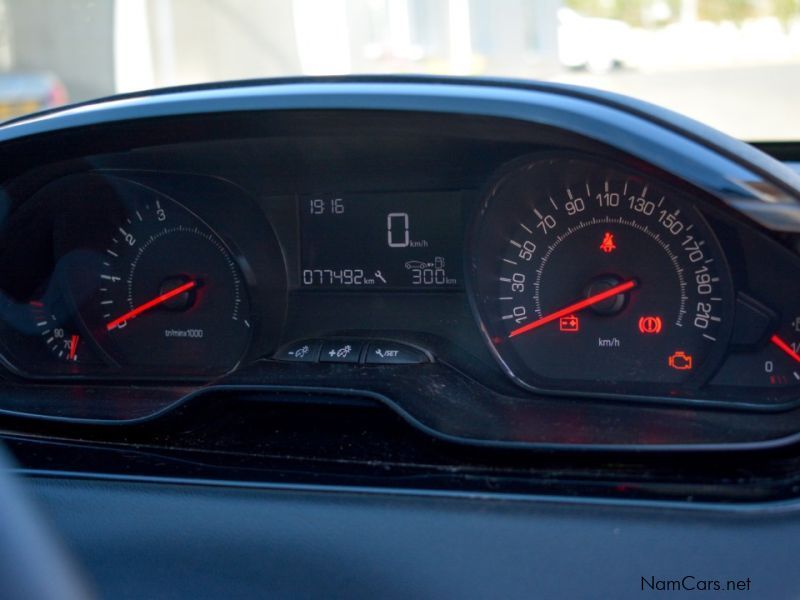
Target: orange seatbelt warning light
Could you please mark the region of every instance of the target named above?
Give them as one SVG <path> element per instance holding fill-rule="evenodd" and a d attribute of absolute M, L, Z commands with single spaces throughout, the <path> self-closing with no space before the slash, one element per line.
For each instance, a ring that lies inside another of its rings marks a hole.
<path fill-rule="evenodd" d="M 600 245 L 600 249 L 605 253 L 610 253 L 617 248 L 614 240 L 614 236 L 611 232 L 606 232 Z"/>

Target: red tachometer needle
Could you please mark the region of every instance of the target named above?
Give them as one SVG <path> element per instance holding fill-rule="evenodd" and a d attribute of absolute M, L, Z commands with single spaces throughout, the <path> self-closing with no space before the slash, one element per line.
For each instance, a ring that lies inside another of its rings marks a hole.
<path fill-rule="evenodd" d="M 794 360 L 800 363 L 800 354 L 794 351 L 790 345 L 788 344 L 775 333 L 770 339 L 771 342 L 777 346 Z"/>
<path fill-rule="evenodd" d="M 509 337 L 510 338 L 535 329 L 560 318 L 582 310 L 609 298 L 629 290 L 637 286 L 636 280 L 629 280 L 585 299 L 574 303 L 564 308 L 544 316 L 537 320 L 520 327 L 510 332 Z"/>
<path fill-rule="evenodd" d="M 72 335 L 71 338 L 68 357 L 69 360 L 74 360 L 76 356 L 79 339 L 79 335 Z"/>
<path fill-rule="evenodd" d="M 112 330 L 124 322 L 148 310 L 165 302 L 170 299 L 183 293 L 197 286 L 197 281 L 189 281 L 149 301 L 142 304 L 119 317 L 107 323 L 106 327 L 108 331 Z"/>

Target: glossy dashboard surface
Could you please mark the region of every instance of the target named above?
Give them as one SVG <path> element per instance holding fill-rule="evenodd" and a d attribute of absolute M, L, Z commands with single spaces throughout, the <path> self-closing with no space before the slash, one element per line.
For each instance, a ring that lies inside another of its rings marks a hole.
<path fill-rule="evenodd" d="M 547 106 L 563 89 L 528 99 L 542 110 L 523 119 L 508 105 L 505 116 L 384 105 L 376 87 L 360 109 L 256 110 L 249 106 L 207 114 L 152 114 L 143 120 L 111 119 L 87 131 L 80 111 L 73 126 L 7 141 L 6 210 L 0 242 L 2 305 L 0 335 L 8 383 L 16 392 L 4 411 L 83 421 L 126 421 L 151 417 L 217 388 L 267 389 L 371 398 L 386 404 L 423 431 L 449 440 L 483 444 L 648 447 L 768 443 L 799 431 L 800 371 L 797 280 L 800 268 L 792 234 L 769 229 L 777 211 L 790 212 L 794 182 L 777 167 L 773 179 L 758 175 L 772 163 L 745 150 L 737 161 L 719 139 L 705 145 L 653 118 L 638 130 L 647 142 L 634 151 L 623 132 L 640 107 L 630 108 L 607 138 L 584 130 L 614 107 L 599 102 L 582 113 L 575 97 Z M 437 97 L 420 82 L 399 97 L 401 105 Z M 486 109 L 520 102 L 521 89 L 509 89 Z M 293 91 L 289 86 L 262 90 L 266 105 Z M 553 124 L 558 110 L 577 117 L 572 128 Z M 667 168 L 668 154 L 652 154 L 661 144 L 682 155 Z M 312 102 L 338 104 L 346 96 L 334 94 Z M 164 101 L 162 113 L 174 112 L 176 104 Z M 488 100 L 480 87 L 471 101 Z M 471 99 L 455 93 L 455 105 Z"/>

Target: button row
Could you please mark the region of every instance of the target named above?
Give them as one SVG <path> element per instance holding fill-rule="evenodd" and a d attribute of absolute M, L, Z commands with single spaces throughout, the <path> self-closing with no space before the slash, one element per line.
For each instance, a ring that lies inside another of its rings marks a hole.
<path fill-rule="evenodd" d="M 387 341 L 341 340 L 304 340 L 286 345 L 273 355 L 276 360 L 292 362 L 317 363 L 342 363 L 376 365 L 390 365 L 419 364 L 430 362 L 428 354 L 421 350 L 403 343 Z"/>

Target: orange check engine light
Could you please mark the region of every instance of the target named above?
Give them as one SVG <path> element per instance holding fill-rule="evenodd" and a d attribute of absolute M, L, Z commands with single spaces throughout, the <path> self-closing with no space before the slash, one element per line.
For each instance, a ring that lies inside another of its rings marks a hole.
<path fill-rule="evenodd" d="M 668 366 L 676 370 L 691 370 L 693 367 L 693 359 L 692 355 L 687 354 L 683 351 L 678 350 L 672 355 L 668 357 Z"/>

